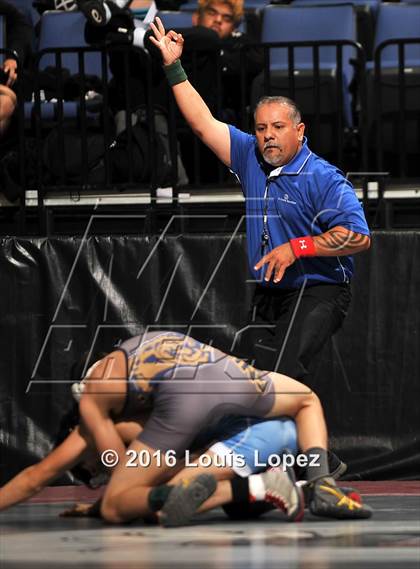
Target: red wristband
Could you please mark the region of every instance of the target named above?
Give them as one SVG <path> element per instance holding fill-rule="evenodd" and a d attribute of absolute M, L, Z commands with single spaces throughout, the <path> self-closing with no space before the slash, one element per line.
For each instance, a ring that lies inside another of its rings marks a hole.
<path fill-rule="evenodd" d="M 311 257 L 316 255 L 315 248 L 315 244 L 314 239 L 310 236 L 306 236 L 302 237 L 295 238 L 290 240 L 290 244 L 292 248 L 294 254 L 296 258 L 305 257 Z"/>

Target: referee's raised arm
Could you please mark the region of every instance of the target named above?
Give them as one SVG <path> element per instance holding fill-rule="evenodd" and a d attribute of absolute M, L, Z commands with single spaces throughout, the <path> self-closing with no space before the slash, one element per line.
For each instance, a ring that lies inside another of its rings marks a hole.
<path fill-rule="evenodd" d="M 154 23 L 150 23 L 155 37 L 150 36 L 150 41 L 161 51 L 165 74 L 174 94 L 178 106 L 184 117 L 196 135 L 213 151 L 224 164 L 230 167 L 230 135 L 228 125 L 214 118 L 205 102 L 188 80 L 180 61 L 184 41 L 182 35 L 172 30 L 166 33 L 161 20 L 157 17 Z"/>

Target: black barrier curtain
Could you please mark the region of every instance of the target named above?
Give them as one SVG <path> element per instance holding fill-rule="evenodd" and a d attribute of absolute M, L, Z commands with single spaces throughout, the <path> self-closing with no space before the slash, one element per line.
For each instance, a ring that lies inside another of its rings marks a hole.
<path fill-rule="evenodd" d="M 0 282 L 1 380 L 0 386 L 1 416 L 0 435 L 2 484 L 23 467 L 38 460 L 48 452 L 62 415 L 70 406 L 70 368 L 75 359 L 90 348 L 109 351 L 122 340 L 149 327 L 179 330 L 227 351 L 246 320 L 253 287 L 248 275 L 245 237 L 241 235 L 174 235 L 165 237 L 109 237 L 5 238 L 1 240 L 0 256 L 1 278 Z M 419 478 L 420 462 L 418 405 L 420 390 L 419 332 L 420 328 L 420 232 L 376 232 L 370 252 L 356 256 L 357 273 L 353 283 L 353 303 L 343 328 L 323 350 L 313 383 L 324 405 L 333 448 L 350 466 L 350 478 L 376 479 Z"/>

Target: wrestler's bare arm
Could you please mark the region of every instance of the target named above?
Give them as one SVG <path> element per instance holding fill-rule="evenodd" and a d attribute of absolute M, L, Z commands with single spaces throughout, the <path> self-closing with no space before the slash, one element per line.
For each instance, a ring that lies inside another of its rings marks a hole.
<path fill-rule="evenodd" d="M 298 446 L 302 452 L 313 447 L 327 448 L 328 442 L 328 435 L 323 410 L 319 399 L 315 393 L 307 386 L 285 375 L 273 372 L 269 372 L 268 377 L 273 382 L 275 398 L 273 406 L 267 417 L 286 416 L 292 417 L 296 423 L 298 438 Z"/>
<path fill-rule="evenodd" d="M 0 489 L 0 511 L 26 500 L 33 496 L 76 465 L 84 461 L 88 454 L 93 450 L 87 439 L 77 426 L 65 440 L 43 459 L 39 462 L 24 469 L 2 487 Z M 125 444 L 130 444 L 137 436 L 141 430 L 141 425 L 134 422 L 124 422 L 116 424 L 116 429 Z"/>
<path fill-rule="evenodd" d="M 87 441 L 80 433 L 79 428 L 76 428 L 68 437 L 45 458 L 39 462 L 26 468 L 18 474 L 0 489 L 0 511 L 21 502 L 40 492 L 43 488 L 70 469 L 82 460 L 88 447 Z"/>

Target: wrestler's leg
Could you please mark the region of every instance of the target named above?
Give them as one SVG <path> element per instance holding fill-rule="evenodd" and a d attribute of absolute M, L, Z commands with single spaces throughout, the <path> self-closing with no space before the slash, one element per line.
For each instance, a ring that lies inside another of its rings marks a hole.
<path fill-rule="evenodd" d="M 170 483 L 178 482 L 182 479 L 188 479 L 202 473 L 211 473 L 218 480 L 217 489 L 211 496 L 197 511 L 202 512 L 219 506 L 228 505 L 227 515 L 236 519 L 256 517 L 273 508 L 271 502 L 263 501 L 256 503 L 251 488 L 264 488 L 264 494 L 271 489 L 266 488 L 264 476 L 255 475 L 271 466 L 279 464 L 279 456 L 283 457 L 285 453 L 293 455 L 297 453 L 297 441 L 295 423 L 288 418 L 265 420 L 255 418 L 227 417 L 220 424 L 218 428 L 220 435 L 230 433 L 229 438 L 220 436 L 218 441 L 174 477 Z M 286 500 L 291 491 L 295 499 L 299 500 L 298 492 L 293 489 L 288 479 L 280 475 L 275 478 L 281 478 L 283 496 Z M 203 467 L 203 463 L 211 464 Z M 303 506 L 299 504 L 300 511 Z"/>
<path fill-rule="evenodd" d="M 317 396 L 304 385 L 286 376 L 275 373 L 270 373 L 274 388 L 274 402 L 269 416 L 285 414 L 294 418 L 297 426 L 299 447 L 306 455 L 308 462 L 306 469 L 306 478 L 311 484 L 311 496 L 309 502 L 310 509 L 313 514 L 331 518 L 346 519 L 362 519 L 370 517 L 372 513 L 371 509 L 353 500 L 337 487 L 329 471 L 327 446 L 328 442 L 326 425 L 321 404 Z"/>
<path fill-rule="evenodd" d="M 303 452 L 312 447 L 327 448 L 328 438 L 326 425 L 322 407 L 319 399 L 315 393 L 303 384 L 293 379 L 281 374 L 270 372 L 269 378 L 273 383 L 274 400 L 273 405 L 267 417 L 271 417 L 285 415 L 293 418 L 296 423 L 298 435 L 298 446 Z"/>
<path fill-rule="evenodd" d="M 162 483 L 170 477 L 172 469 L 165 461 L 159 461 L 158 455 L 154 449 L 135 439 L 130 445 L 123 459 L 114 470 L 103 497 L 101 507 L 101 515 L 107 521 L 114 523 L 120 523 L 134 519 L 141 516 L 149 515 L 152 511 L 149 504 L 149 493 L 152 488 Z M 143 457 L 139 460 L 135 459 L 131 460 L 131 457 Z"/>
<path fill-rule="evenodd" d="M 182 525 L 188 521 L 193 514 L 206 499 L 213 494 L 216 489 L 216 480 L 208 473 L 202 474 L 189 481 L 184 481 L 177 485 L 162 483 L 168 479 L 173 468 L 167 465 L 165 460 L 158 458 L 161 454 L 150 447 L 139 441 L 134 441 L 129 448 L 128 455 L 147 457 L 148 465 L 128 467 L 126 460 L 117 466 L 107 487 L 100 505 L 100 514 L 103 519 L 112 523 L 123 523 L 141 517 L 147 517 L 161 510 L 169 503 L 174 494 L 178 495 L 182 493 L 183 499 L 181 503 L 182 517 L 177 516 L 177 525 Z M 172 525 L 168 519 L 168 525 Z"/>

